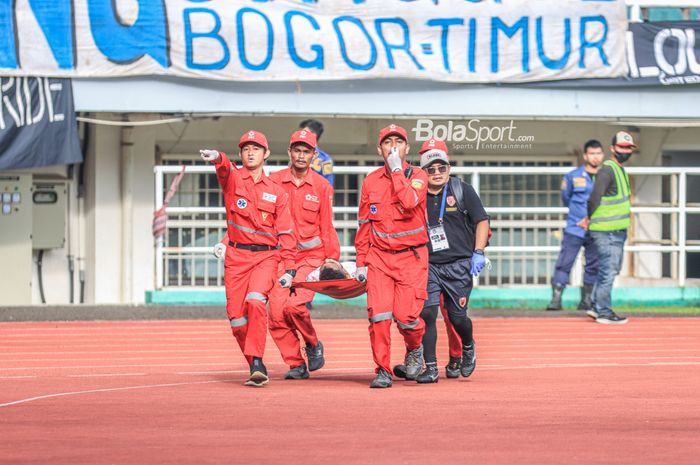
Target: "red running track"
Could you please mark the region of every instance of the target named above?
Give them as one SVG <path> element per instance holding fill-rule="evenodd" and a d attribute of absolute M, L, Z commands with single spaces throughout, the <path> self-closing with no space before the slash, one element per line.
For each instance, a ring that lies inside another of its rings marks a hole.
<path fill-rule="evenodd" d="M 700 464 L 700 319 L 633 319 L 625 326 L 602 326 L 585 318 L 475 319 L 478 360 L 477 370 L 470 379 L 446 380 L 443 373 L 435 386 L 398 381 L 391 390 L 370 390 L 367 385 L 373 376 L 366 321 L 323 320 L 315 323 L 326 346 L 327 366 L 305 381 L 282 381 L 285 370 L 275 346 L 269 340 L 267 361 L 273 380 L 263 389 L 242 387 L 247 371 L 225 321 L 177 321 L 45 323 L 0 323 L 0 464 L 9 464 L 310 464 L 538 464 Z M 398 335 L 394 332 L 394 361 L 404 356 Z M 440 365 L 444 365 L 446 350 L 442 336 L 439 349 Z"/>

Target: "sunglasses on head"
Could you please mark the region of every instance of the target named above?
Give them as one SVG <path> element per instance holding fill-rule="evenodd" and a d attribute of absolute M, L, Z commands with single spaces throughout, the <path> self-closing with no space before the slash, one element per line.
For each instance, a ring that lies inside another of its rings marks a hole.
<path fill-rule="evenodd" d="M 448 170 L 448 165 L 442 164 L 440 165 L 436 165 L 430 166 L 425 169 L 426 172 L 431 175 L 439 173 L 442 174 L 446 173 Z"/>

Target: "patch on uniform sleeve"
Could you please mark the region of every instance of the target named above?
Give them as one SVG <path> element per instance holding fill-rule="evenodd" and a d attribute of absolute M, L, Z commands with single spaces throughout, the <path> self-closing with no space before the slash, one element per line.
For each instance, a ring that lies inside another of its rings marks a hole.
<path fill-rule="evenodd" d="M 422 189 L 425 185 L 425 184 L 422 180 L 418 179 L 414 179 L 413 181 L 412 179 L 411 186 L 415 189 Z"/>
<path fill-rule="evenodd" d="M 378 210 L 376 204 L 375 206 L 374 204 L 370 206 L 370 213 L 374 215 L 375 214 L 376 214 Z"/>
<path fill-rule="evenodd" d="M 586 187 L 586 179 L 583 177 L 574 177 L 573 180 L 573 184 L 574 188 L 577 188 Z"/>
<path fill-rule="evenodd" d="M 322 172 L 324 175 L 328 175 L 332 173 L 333 169 L 333 163 L 331 162 L 324 162 L 322 166 Z"/>
<path fill-rule="evenodd" d="M 277 195 L 265 192 L 264 192 L 262 196 L 263 201 L 276 202 L 277 198 Z"/>
<path fill-rule="evenodd" d="M 240 197 L 237 201 L 237 207 L 240 209 L 245 209 L 247 206 L 247 202 L 245 199 L 241 198 Z"/>
<path fill-rule="evenodd" d="M 567 179 L 563 177 L 560 188 L 562 190 L 566 190 L 568 187 Z"/>

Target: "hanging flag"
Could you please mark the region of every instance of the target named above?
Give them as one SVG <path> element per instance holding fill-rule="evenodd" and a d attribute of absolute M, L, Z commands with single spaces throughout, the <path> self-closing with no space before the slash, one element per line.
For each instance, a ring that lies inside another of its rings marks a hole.
<path fill-rule="evenodd" d="M 152 228 L 153 236 L 157 239 L 163 236 L 167 228 L 167 215 L 166 210 L 172 198 L 177 190 L 186 170 L 186 166 L 183 165 L 181 170 L 173 180 L 166 195 L 162 205 L 158 210 L 154 212 L 154 216 Z"/>

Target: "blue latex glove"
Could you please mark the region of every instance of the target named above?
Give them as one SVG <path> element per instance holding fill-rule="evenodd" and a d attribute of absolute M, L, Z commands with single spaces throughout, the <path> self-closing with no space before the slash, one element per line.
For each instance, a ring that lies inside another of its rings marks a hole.
<path fill-rule="evenodd" d="M 489 261 L 485 256 L 483 252 L 479 252 L 475 251 L 472 256 L 471 261 L 471 269 L 470 274 L 476 278 Z"/>

